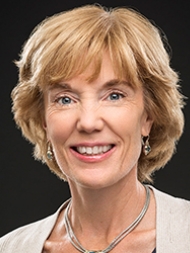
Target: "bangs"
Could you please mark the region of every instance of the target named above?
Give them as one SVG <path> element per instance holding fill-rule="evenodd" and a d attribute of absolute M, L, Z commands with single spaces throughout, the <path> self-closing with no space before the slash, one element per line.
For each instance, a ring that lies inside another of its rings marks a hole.
<path fill-rule="evenodd" d="M 96 19 L 91 19 L 87 22 L 78 25 L 72 24 L 76 29 L 72 29 L 69 27 L 63 31 L 61 27 L 57 27 L 55 31 L 50 31 L 56 33 L 54 36 L 50 36 L 51 40 L 47 39 L 43 48 L 39 55 L 36 66 L 40 66 L 40 74 L 38 71 L 38 77 L 42 78 L 38 82 L 39 87 L 43 90 L 45 89 L 47 85 L 52 85 L 61 81 L 70 79 L 81 74 L 91 65 L 93 65 L 93 69 L 89 77 L 87 77 L 87 81 L 90 82 L 96 79 L 100 73 L 103 55 L 106 53 L 109 55 L 115 74 L 119 80 L 126 80 L 134 87 L 140 86 L 140 82 L 138 76 L 137 63 L 132 49 L 127 40 L 126 34 L 112 17 L 110 13 L 104 13 L 104 15 L 100 16 Z"/>

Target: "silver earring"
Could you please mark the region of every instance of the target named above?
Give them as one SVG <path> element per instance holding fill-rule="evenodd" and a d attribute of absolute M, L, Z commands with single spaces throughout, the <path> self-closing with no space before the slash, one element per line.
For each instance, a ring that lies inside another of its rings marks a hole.
<path fill-rule="evenodd" d="M 149 136 L 145 136 L 147 137 L 142 137 L 143 152 L 145 155 L 146 156 L 151 152 L 151 148 L 149 142 Z"/>
<path fill-rule="evenodd" d="M 47 152 L 47 156 L 48 160 L 52 161 L 54 156 L 53 153 L 50 143 L 49 141 L 48 143 Z"/>

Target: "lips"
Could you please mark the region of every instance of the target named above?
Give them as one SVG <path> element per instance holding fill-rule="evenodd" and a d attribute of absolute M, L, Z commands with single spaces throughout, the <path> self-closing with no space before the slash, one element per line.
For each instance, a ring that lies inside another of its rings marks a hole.
<path fill-rule="evenodd" d="M 92 143 L 82 143 L 75 146 L 72 146 L 70 149 L 72 155 L 79 160 L 83 162 L 88 163 L 100 162 L 106 159 L 111 156 L 115 149 L 115 145 L 113 144 L 103 144 L 97 143 L 93 145 Z"/>
<path fill-rule="evenodd" d="M 81 145 L 73 146 L 72 149 L 79 154 L 82 155 L 90 156 L 99 155 L 106 153 L 111 150 L 114 146 L 113 144 L 103 145 L 99 144 L 93 145 L 88 145 L 90 144 L 87 145 L 83 144 Z"/>
<path fill-rule="evenodd" d="M 91 147 L 81 146 L 76 147 L 75 151 L 76 150 L 79 153 L 85 155 L 98 155 L 108 152 L 112 147 L 112 145 L 105 145 L 103 146 L 95 146 Z"/>

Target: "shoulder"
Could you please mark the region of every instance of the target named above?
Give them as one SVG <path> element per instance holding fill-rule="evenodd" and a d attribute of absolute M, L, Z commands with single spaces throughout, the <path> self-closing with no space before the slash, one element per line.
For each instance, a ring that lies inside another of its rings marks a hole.
<path fill-rule="evenodd" d="M 158 252 L 179 252 L 190 253 L 190 201 L 169 195 L 158 190 L 153 187 L 151 187 L 154 193 L 155 198 L 156 202 L 156 221 L 157 245 L 156 247 Z"/>
<path fill-rule="evenodd" d="M 159 211 L 160 207 L 163 209 L 163 207 L 165 207 L 164 209 L 166 210 L 170 210 L 172 214 L 173 213 L 186 213 L 190 218 L 190 201 L 180 198 L 172 196 L 168 194 L 156 189 L 153 187 L 151 187 L 154 193 L 156 201 L 156 204 Z"/>
<path fill-rule="evenodd" d="M 41 253 L 42 251 L 44 242 L 47 238 L 51 232 L 54 226 L 61 209 L 65 207 L 65 202 L 57 211 L 57 212 L 43 219 L 16 229 L 11 232 L 0 238 L 0 253 L 19 253 L 23 252 L 32 253 Z"/>
<path fill-rule="evenodd" d="M 7 234 L 1 238 L 0 239 L 0 252 L 6 253 L 10 253 L 15 252 L 15 253 L 19 252 L 28 252 L 26 253 L 33 252 L 41 252 L 40 249 L 42 247 L 43 241 L 48 235 L 50 233 L 52 225 L 53 225 L 54 216 L 51 216 L 44 219 L 30 224 L 19 228 Z M 26 251 L 26 247 L 28 247 L 27 251 Z"/>

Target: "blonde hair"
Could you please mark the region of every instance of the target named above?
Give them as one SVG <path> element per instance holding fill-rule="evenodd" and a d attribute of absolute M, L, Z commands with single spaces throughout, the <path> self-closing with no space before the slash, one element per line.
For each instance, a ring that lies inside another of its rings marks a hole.
<path fill-rule="evenodd" d="M 146 156 L 142 153 L 138 162 L 138 177 L 141 182 L 147 181 L 151 181 L 151 174 L 156 170 L 164 166 L 172 156 L 177 142 L 181 135 L 183 130 L 184 120 L 182 111 L 183 103 L 183 96 L 179 93 L 178 77 L 177 73 L 170 67 L 170 61 L 169 56 L 164 47 L 160 33 L 158 29 L 142 15 L 131 9 L 125 8 L 106 9 L 100 6 L 93 5 L 89 5 L 65 12 L 57 14 L 45 20 L 35 28 L 27 42 L 25 44 L 21 53 L 20 60 L 16 62 L 19 69 L 19 81 L 12 93 L 14 118 L 17 124 L 21 129 L 23 134 L 30 142 L 34 144 L 34 154 L 35 158 L 40 160 L 48 165 L 51 170 L 61 178 L 66 179 L 55 160 L 49 161 L 46 156 L 47 148 L 47 144 L 46 133 L 42 124 L 44 115 L 44 108 L 43 93 L 47 86 L 72 77 L 83 72 L 92 61 L 95 62 L 94 73 L 88 78 L 93 79 L 98 76 L 101 66 L 102 55 L 105 50 L 108 51 L 115 70 L 118 77 L 125 78 L 135 87 L 142 86 L 144 91 L 144 95 L 145 107 L 148 113 L 153 120 L 153 125 L 150 134 L 150 143 L 152 150 L 150 154 Z"/>

